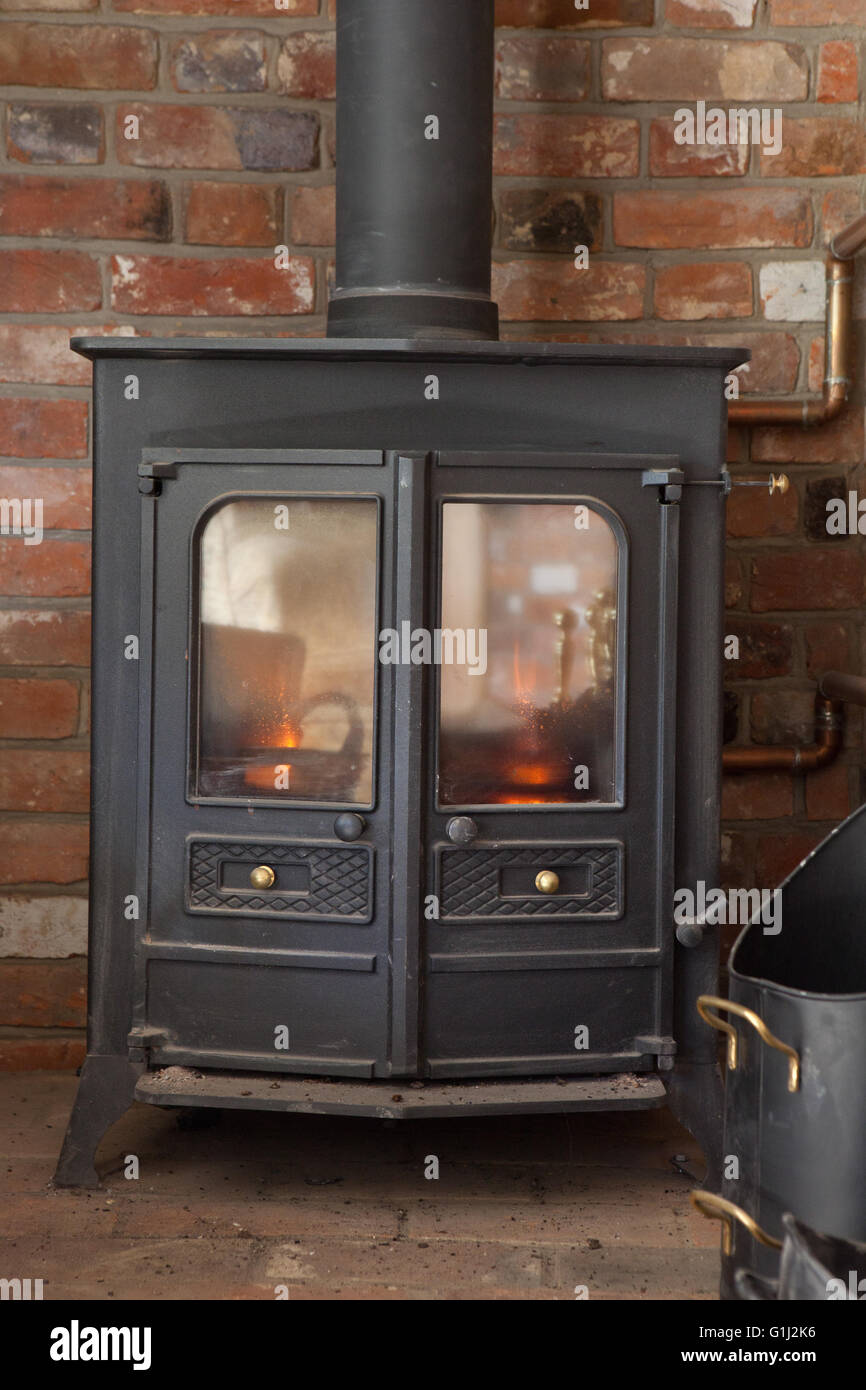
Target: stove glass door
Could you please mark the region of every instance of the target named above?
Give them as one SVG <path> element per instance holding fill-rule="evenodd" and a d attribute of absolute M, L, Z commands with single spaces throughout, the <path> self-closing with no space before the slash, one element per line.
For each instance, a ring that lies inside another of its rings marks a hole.
<path fill-rule="evenodd" d="M 670 1055 L 672 1027 L 673 790 L 676 678 L 676 610 L 679 506 L 676 487 L 664 485 L 677 460 L 649 456 L 441 452 L 430 471 L 432 541 L 426 622 L 432 633 L 426 704 L 430 719 L 421 1020 L 425 1069 L 433 1078 L 650 1071 Z"/>
<path fill-rule="evenodd" d="M 217 506 L 205 520 L 199 535 L 198 712 L 191 792 L 198 798 L 331 802 L 369 808 L 373 793 L 373 724 L 376 654 L 377 551 L 378 508 L 375 498 L 280 498 L 230 500 Z"/>
<path fill-rule="evenodd" d="M 449 501 L 442 508 L 442 624 L 439 638 L 441 671 L 438 796 L 441 807 L 466 808 L 502 805 L 533 806 L 578 803 L 614 803 L 621 750 L 615 716 L 617 595 L 619 543 L 611 522 L 593 507 L 565 502 Z"/>
<path fill-rule="evenodd" d="M 395 671 L 379 663 L 379 628 L 393 626 L 396 468 L 380 451 L 201 452 L 174 450 L 159 490 L 142 496 L 142 680 L 153 718 L 142 721 L 139 760 L 146 777 L 138 820 L 138 1023 L 149 1031 L 155 1063 L 367 1078 L 386 1069 L 389 1038 L 389 902 L 392 880 L 392 792 L 387 753 Z"/>

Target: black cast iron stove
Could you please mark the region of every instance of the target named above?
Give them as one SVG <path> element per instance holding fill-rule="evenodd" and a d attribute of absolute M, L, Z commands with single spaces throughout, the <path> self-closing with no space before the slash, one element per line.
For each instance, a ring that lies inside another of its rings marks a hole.
<path fill-rule="evenodd" d="M 338 261 L 327 340 L 76 339 L 96 370 L 92 869 L 88 1054 L 56 1181 L 95 1184 L 94 1152 L 101 1135 L 135 1098 L 160 1105 L 243 1106 L 391 1116 L 673 1106 L 712 1159 L 721 1124 L 715 1040 L 696 1015 L 695 997 L 715 990 L 717 942 L 695 927 L 674 936 L 673 888 L 718 878 L 726 374 L 747 356 L 743 351 L 500 343 L 490 289 L 493 0 L 339 0 Z"/>

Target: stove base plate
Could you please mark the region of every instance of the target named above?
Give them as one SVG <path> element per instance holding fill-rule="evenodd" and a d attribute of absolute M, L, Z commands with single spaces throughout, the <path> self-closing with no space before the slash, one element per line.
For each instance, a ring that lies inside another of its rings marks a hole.
<path fill-rule="evenodd" d="M 135 1100 L 160 1106 L 264 1109 L 316 1114 L 343 1114 L 396 1120 L 491 1115 L 660 1108 L 668 1102 L 665 1087 L 658 1075 L 622 1073 L 555 1079 L 537 1079 L 472 1082 L 413 1082 L 409 1080 L 363 1081 L 281 1076 L 270 1073 L 204 1071 L 179 1065 L 144 1073 L 135 1087 Z"/>

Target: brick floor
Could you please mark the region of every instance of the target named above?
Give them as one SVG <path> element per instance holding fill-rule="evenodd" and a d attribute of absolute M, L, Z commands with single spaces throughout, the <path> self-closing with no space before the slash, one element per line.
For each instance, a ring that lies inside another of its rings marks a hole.
<path fill-rule="evenodd" d="M 586 1286 L 590 1299 L 715 1299 L 718 1276 L 718 1227 L 697 1217 L 687 1200 L 693 1182 L 670 1163 L 674 1154 L 685 1155 L 693 1172 L 701 1167 L 696 1145 L 666 1112 L 400 1122 L 226 1111 L 210 1129 L 183 1129 L 175 1112 L 137 1105 L 108 1134 L 98 1157 L 105 1184 L 102 1192 L 56 1191 L 49 1184 L 77 1083 L 66 1073 L 0 1074 L 0 1277 L 42 1278 L 47 1299 L 275 1299 L 281 1285 L 290 1299 L 519 1300 L 574 1299 L 576 1286 Z M 138 1156 L 139 1179 L 124 1179 L 123 1158 Z M 439 1159 L 439 1179 L 424 1178 L 430 1155 Z"/>

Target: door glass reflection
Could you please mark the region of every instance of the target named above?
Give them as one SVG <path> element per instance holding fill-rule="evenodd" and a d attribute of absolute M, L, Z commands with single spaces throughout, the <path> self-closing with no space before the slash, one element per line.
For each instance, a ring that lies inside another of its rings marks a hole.
<path fill-rule="evenodd" d="M 486 662 L 441 664 L 438 799 L 441 806 L 528 805 L 571 803 L 610 803 L 616 800 L 616 733 L 615 718 L 618 542 L 607 520 L 589 507 L 567 503 L 539 504 L 498 502 L 445 502 L 443 509 L 442 603 L 443 652 L 450 650 L 444 635 L 455 630 L 477 635 L 466 643 L 475 651 L 486 641 Z"/>
<path fill-rule="evenodd" d="M 372 801 L 373 719 L 376 657 L 377 505 L 373 498 L 297 498 L 241 499 L 218 507 L 207 520 L 200 537 L 200 608 L 198 706 L 198 758 L 193 793 L 204 797 L 273 799 L 367 805 Z"/>

